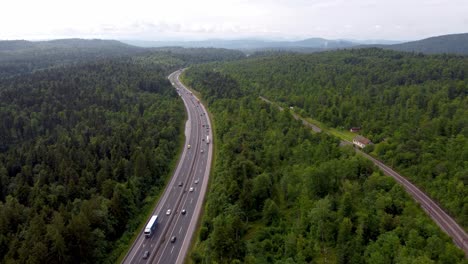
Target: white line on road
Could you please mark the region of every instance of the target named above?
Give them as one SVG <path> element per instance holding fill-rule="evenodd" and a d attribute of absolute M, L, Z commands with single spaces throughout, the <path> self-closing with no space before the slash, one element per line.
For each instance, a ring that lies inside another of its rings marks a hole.
<path fill-rule="evenodd" d="M 174 245 L 171 250 L 171 255 L 173 253 L 174 247 Z"/>
<path fill-rule="evenodd" d="M 182 230 L 182 226 L 181 226 L 179 231 L 179 235 L 180 234 Z"/>
<path fill-rule="evenodd" d="M 190 204 L 192 204 L 193 200 L 193 198 L 191 198 Z"/>

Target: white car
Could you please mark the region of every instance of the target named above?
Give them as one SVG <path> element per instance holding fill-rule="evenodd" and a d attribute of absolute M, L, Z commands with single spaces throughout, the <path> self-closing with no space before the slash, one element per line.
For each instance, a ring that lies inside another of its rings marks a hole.
<path fill-rule="evenodd" d="M 170 215 L 171 213 L 171 209 L 168 209 L 166 213 L 166 215 Z"/>
<path fill-rule="evenodd" d="M 190 187 L 189 191 L 192 192 L 194 191 L 194 188 L 192 187 Z"/>
<path fill-rule="evenodd" d="M 197 179 L 193 182 L 196 184 L 200 183 L 199 182 L 199 179 Z"/>

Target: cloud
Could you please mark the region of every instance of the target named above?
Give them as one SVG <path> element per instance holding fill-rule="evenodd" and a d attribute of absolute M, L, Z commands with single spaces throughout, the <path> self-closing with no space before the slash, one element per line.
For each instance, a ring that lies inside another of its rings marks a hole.
<path fill-rule="evenodd" d="M 70 3 L 58 0 L 45 0 L 32 2 L 28 0 L 16 0 L 2 2 L 2 10 L 9 10 L 0 16 L 0 39 L 24 38 L 89 37 L 121 38 L 126 37 L 150 39 L 173 38 L 211 38 L 216 37 L 231 38 L 255 36 L 290 38 L 322 37 L 329 38 L 361 38 L 414 39 L 439 34 L 444 34 L 467 31 L 468 1 L 464 0 L 391 0 L 222 0 L 181 0 L 177 1 L 155 0 L 86 0 Z M 401 28 L 395 28 L 396 21 Z"/>

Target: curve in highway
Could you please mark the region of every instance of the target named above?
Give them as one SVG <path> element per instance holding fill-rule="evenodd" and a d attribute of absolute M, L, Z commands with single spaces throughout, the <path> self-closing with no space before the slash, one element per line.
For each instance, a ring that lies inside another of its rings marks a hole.
<path fill-rule="evenodd" d="M 163 195 L 153 211 L 153 215 L 158 215 L 158 223 L 153 235 L 149 238 L 145 237 L 142 229 L 122 263 L 183 263 L 193 236 L 201 210 L 207 187 L 213 152 L 211 124 L 206 109 L 194 95 L 180 82 L 179 77 L 183 70 L 179 70 L 169 75 L 169 79 L 183 101 L 188 114 L 185 131 L 186 138 L 184 151 L 180 157 L 176 170 L 165 190 Z M 145 256 L 146 250 L 150 254 Z"/>

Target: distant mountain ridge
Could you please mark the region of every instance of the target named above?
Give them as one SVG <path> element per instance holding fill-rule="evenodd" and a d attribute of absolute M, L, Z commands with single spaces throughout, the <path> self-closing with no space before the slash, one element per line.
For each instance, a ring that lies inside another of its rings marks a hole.
<path fill-rule="evenodd" d="M 129 56 L 142 53 L 147 51 L 147 49 L 128 45 L 115 40 L 83 39 L 60 39 L 48 41 L 28 41 L 22 40 L 4 41 L 0 41 L 0 78 L 21 74 L 29 73 L 39 69 L 43 69 L 58 66 L 98 60 L 101 59 L 115 58 L 125 56 Z"/>
<path fill-rule="evenodd" d="M 28 50 L 35 49 L 39 49 L 43 50 L 48 49 L 69 49 L 73 48 L 86 49 L 103 49 L 118 48 L 124 50 L 140 50 L 141 48 L 134 46 L 129 45 L 116 40 L 90 39 L 80 39 L 75 38 L 71 39 L 61 39 L 45 41 L 37 41 L 15 40 L 0 41 L 0 52 L 17 52 L 21 51 L 24 52 Z"/>
<path fill-rule="evenodd" d="M 247 50 L 270 49 L 285 49 L 300 48 L 323 49 L 328 49 L 347 48 L 361 44 L 343 40 L 331 40 L 320 38 L 310 38 L 298 41 L 272 41 L 252 39 L 226 40 L 214 39 L 215 40 L 192 41 L 149 41 L 127 40 L 122 40 L 122 42 L 132 45 L 143 47 L 159 47 L 176 46 L 196 48 L 199 47 L 208 47 Z"/>
<path fill-rule="evenodd" d="M 416 41 L 414 41 L 398 44 L 382 46 L 383 48 L 388 49 L 400 51 L 415 52 L 419 52 L 427 54 L 431 54 L 450 53 L 455 54 L 468 55 L 468 33 L 463 33 L 461 34 L 454 34 L 438 36 L 428 38 Z"/>
<path fill-rule="evenodd" d="M 398 41 L 384 40 L 331 40 L 320 38 L 312 38 L 296 41 L 273 41 L 254 39 L 222 40 L 218 39 L 198 41 L 149 41 L 127 40 L 122 40 L 122 42 L 132 45 L 143 47 L 162 47 L 175 46 L 196 48 L 203 47 L 211 47 L 218 48 L 235 49 L 247 51 L 280 50 L 310 53 L 336 49 L 377 47 L 392 50 L 412 52 L 419 52 L 429 54 L 437 54 L 446 53 L 468 55 L 468 33 L 463 33 L 459 34 L 454 34 L 438 36 L 420 40 L 400 43 Z"/>

